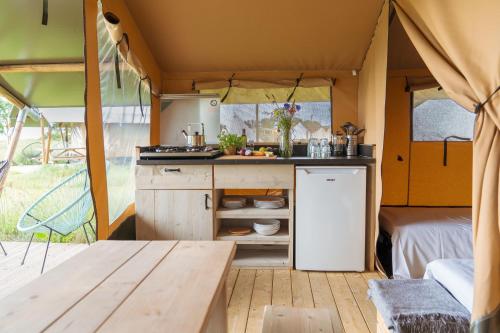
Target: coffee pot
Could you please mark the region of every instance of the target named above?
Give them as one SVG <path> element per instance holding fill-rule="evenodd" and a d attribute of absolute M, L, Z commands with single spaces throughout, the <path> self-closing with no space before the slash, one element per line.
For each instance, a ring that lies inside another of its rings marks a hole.
<path fill-rule="evenodd" d="M 204 147 L 205 145 L 205 136 L 204 123 L 189 123 L 187 127 L 187 132 L 184 130 L 181 131 L 187 142 L 186 145 L 189 147 Z M 195 131 L 193 134 L 192 129 L 192 125 L 196 125 L 200 127 L 200 131 Z"/>

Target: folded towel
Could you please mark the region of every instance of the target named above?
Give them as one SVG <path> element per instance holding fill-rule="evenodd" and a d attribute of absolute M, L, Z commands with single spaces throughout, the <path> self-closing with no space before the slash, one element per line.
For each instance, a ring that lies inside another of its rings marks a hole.
<path fill-rule="evenodd" d="M 466 308 L 455 299 L 437 282 L 433 280 L 418 280 L 409 279 L 405 280 L 369 280 L 368 296 L 374 303 L 389 329 L 397 333 L 412 333 L 416 332 L 423 333 L 469 333 L 470 314 Z"/>

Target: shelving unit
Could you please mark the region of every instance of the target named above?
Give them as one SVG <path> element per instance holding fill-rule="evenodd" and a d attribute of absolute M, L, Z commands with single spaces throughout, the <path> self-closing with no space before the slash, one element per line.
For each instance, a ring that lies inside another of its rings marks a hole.
<path fill-rule="evenodd" d="M 239 165 L 238 175 L 234 174 L 234 169 L 229 166 L 216 166 L 214 168 L 214 239 L 235 241 L 238 245 L 236 255 L 233 261 L 234 266 L 242 268 L 275 267 L 293 267 L 294 193 L 294 168 L 290 165 L 275 165 L 263 166 Z M 260 219 L 280 219 L 280 229 L 277 234 L 269 236 L 260 235 L 254 231 L 247 235 L 239 236 L 230 234 L 228 229 L 232 227 L 252 227 L 254 221 Z M 262 195 L 254 196 L 244 192 L 247 190 L 281 190 L 286 203 L 285 207 L 277 209 L 266 209 L 253 207 L 253 199 L 261 197 Z M 222 207 L 222 200 L 225 190 L 238 190 L 241 194 L 234 194 L 234 196 L 247 198 L 247 206 L 239 209 L 230 209 Z"/>

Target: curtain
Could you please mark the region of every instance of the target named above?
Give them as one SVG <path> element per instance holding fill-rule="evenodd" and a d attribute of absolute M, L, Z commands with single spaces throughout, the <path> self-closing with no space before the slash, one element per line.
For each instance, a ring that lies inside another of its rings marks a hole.
<path fill-rule="evenodd" d="M 472 315 L 472 331 L 477 332 L 497 332 L 500 321 L 499 315 L 500 293 L 500 215 L 499 209 L 500 199 L 499 191 L 500 155 L 500 92 L 494 93 L 500 84 L 500 1 L 494 0 L 457 1 L 453 0 L 397 0 L 393 2 L 399 18 L 412 43 L 433 75 L 449 96 L 468 110 L 477 113 L 475 125 L 473 149 L 473 235 L 475 272 L 474 277 L 474 303 Z"/>
<path fill-rule="evenodd" d="M 388 37 L 388 22 L 389 18 L 388 11 L 389 4 L 385 1 L 379 16 L 378 21 L 370 47 L 367 52 L 362 68 L 359 74 L 358 99 L 358 122 L 360 127 L 366 129 L 366 133 L 364 137 L 364 143 L 375 145 L 376 162 L 375 171 L 371 165 L 368 170 L 368 182 L 375 183 L 376 193 L 369 193 L 368 196 L 373 199 L 367 202 L 367 216 L 369 221 L 374 221 L 373 223 L 369 223 L 366 231 L 367 235 L 367 242 L 366 257 L 372 259 L 375 252 L 375 241 L 377 237 L 378 227 L 378 215 L 380 207 L 382 195 L 382 182 L 381 171 L 385 125 L 385 108 L 387 73 Z M 373 269 L 374 265 L 373 259 L 367 265 L 368 269 Z"/>
<path fill-rule="evenodd" d="M 151 92 L 147 81 L 139 76 L 140 72 L 128 63 L 127 59 L 116 45 L 115 41 L 107 28 L 107 23 L 100 7 L 98 13 L 98 36 L 100 81 L 104 143 L 104 149 L 106 162 L 109 220 L 110 225 L 117 220 L 129 207 L 134 202 L 135 184 L 134 172 L 135 168 L 135 147 L 149 145 L 150 131 Z"/>

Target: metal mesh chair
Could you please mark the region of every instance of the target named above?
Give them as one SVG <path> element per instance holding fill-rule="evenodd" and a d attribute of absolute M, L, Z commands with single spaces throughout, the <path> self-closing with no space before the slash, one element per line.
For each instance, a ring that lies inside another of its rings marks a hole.
<path fill-rule="evenodd" d="M 22 232 L 31 232 L 31 237 L 21 264 L 24 264 L 28 252 L 35 233 L 48 233 L 48 239 L 42 266 L 41 273 L 43 273 L 48 250 L 53 232 L 65 236 L 81 227 L 84 231 L 88 244 L 91 244 L 84 224 L 89 225 L 94 234 L 96 233 L 91 224 L 94 214 L 92 201 L 90 191 L 90 184 L 87 169 L 83 169 L 68 178 L 64 180 L 41 197 L 25 211 L 19 220 L 17 225 L 17 229 Z"/>

